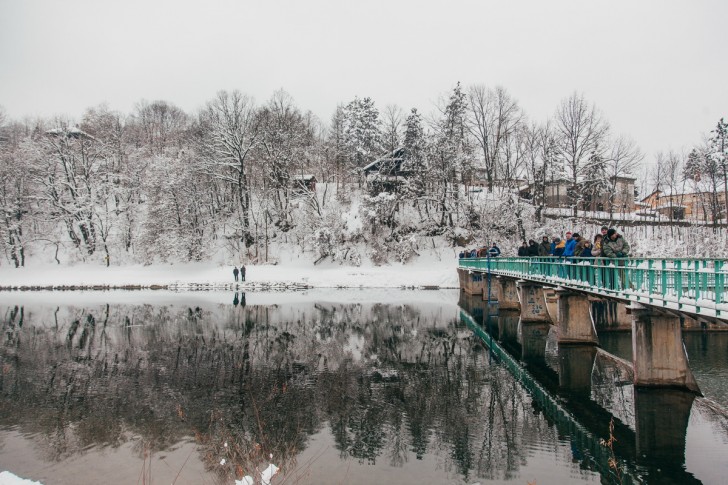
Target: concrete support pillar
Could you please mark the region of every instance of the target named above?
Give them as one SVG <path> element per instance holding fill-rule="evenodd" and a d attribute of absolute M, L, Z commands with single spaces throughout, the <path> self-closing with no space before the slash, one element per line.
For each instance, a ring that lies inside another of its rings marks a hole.
<path fill-rule="evenodd" d="M 591 395 L 591 380 L 597 349 L 594 345 L 559 345 L 558 351 L 559 365 L 559 384 L 561 388 L 574 392 L 587 397 Z"/>
<path fill-rule="evenodd" d="M 499 280 L 500 277 L 493 275 L 488 280 L 488 275 L 484 273 L 484 285 L 482 299 L 485 301 L 498 302 L 502 299 L 501 294 L 501 286 Z"/>
<path fill-rule="evenodd" d="M 518 291 L 518 297 L 520 301 L 521 315 L 521 320 L 531 322 L 550 322 L 551 320 L 547 311 L 543 287 L 539 284 L 528 282 L 520 279 L 517 283 Z"/>
<path fill-rule="evenodd" d="M 648 457 L 654 462 L 669 463 L 672 468 L 681 468 L 685 461 L 686 432 L 695 395 L 684 391 L 661 389 L 636 389 L 634 393 L 636 442 L 637 457 Z"/>
<path fill-rule="evenodd" d="M 632 317 L 627 312 L 627 305 L 614 301 L 599 299 L 591 300 L 591 313 L 595 328 L 599 331 L 622 331 L 631 330 L 632 324 Z"/>
<path fill-rule="evenodd" d="M 598 345 L 599 341 L 597 335 L 596 330 L 593 324 L 590 311 L 591 305 L 588 298 L 585 294 L 571 292 L 567 290 L 558 289 L 556 293 L 558 297 L 558 319 L 557 323 L 559 331 L 558 338 L 559 344 L 589 344 Z"/>
<path fill-rule="evenodd" d="M 467 285 L 468 274 L 468 270 L 463 268 L 457 268 L 458 277 L 459 281 L 459 287 L 461 291 L 465 291 L 465 289 Z"/>
<path fill-rule="evenodd" d="M 482 295 L 484 283 L 483 273 L 462 268 L 458 268 L 459 279 L 461 290 L 462 290 L 471 295 Z"/>
<path fill-rule="evenodd" d="M 556 296 L 556 292 L 554 288 L 544 288 L 544 297 L 546 304 L 546 308 L 552 323 L 553 322 L 557 322 L 558 302 L 558 297 Z"/>
<path fill-rule="evenodd" d="M 504 277 L 498 277 L 497 279 L 499 287 L 499 304 L 501 309 L 506 310 L 520 310 L 519 291 L 515 279 Z"/>
<path fill-rule="evenodd" d="M 652 309 L 651 310 L 634 302 L 631 306 L 633 319 L 632 330 L 632 338 L 634 369 L 634 381 L 635 387 L 674 387 L 700 393 L 698 386 L 690 369 L 683 343 L 679 317 Z"/>
<path fill-rule="evenodd" d="M 547 322 L 534 322 L 524 321 L 519 319 L 519 327 L 518 331 L 522 354 L 521 357 L 524 361 L 543 361 L 545 357 L 546 342 L 551 325 Z"/>

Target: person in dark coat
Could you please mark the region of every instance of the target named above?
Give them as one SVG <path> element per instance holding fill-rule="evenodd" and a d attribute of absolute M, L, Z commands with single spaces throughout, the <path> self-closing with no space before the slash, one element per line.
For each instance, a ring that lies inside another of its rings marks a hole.
<path fill-rule="evenodd" d="M 524 240 L 522 244 L 519 248 L 517 253 L 519 257 L 527 257 L 528 255 L 528 246 L 527 244 Z"/>
<path fill-rule="evenodd" d="M 587 239 L 582 237 L 579 233 L 575 233 L 572 238 L 577 241 L 574 251 L 574 257 L 585 257 L 581 255 L 587 243 L 591 246 L 591 242 Z"/>
<path fill-rule="evenodd" d="M 549 256 L 551 253 L 551 244 L 550 244 L 548 236 L 543 236 L 542 241 L 539 245 L 539 250 L 538 255 L 541 256 Z"/>
<path fill-rule="evenodd" d="M 606 258 L 625 258 L 630 256 L 630 246 L 620 233 L 619 233 L 614 228 L 608 229 L 607 239 L 602 241 L 602 256 Z"/>
<path fill-rule="evenodd" d="M 241 265 L 240 272 L 241 277 L 241 281 L 244 282 L 246 281 L 246 269 L 245 265 Z"/>
<path fill-rule="evenodd" d="M 500 256 L 501 252 L 501 251 L 494 241 L 491 247 L 488 251 L 488 255 L 491 257 L 496 257 Z"/>
<path fill-rule="evenodd" d="M 539 254 L 539 248 L 537 243 L 532 239 L 530 240 L 529 241 L 528 252 L 528 256 L 531 257 L 537 257 Z"/>
<path fill-rule="evenodd" d="M 579 257 L 584 258 L 589 258 L 593 257 L 593 252 L 592 254 L 593 247 L 592 243 L 589 241 L 585 239 L 583 239 L 584 243 L 580 253 Z"/>
<path fill-rule="evenodd" d="M 239 271 L 237 267 L 238 266 L 234 266 L 233 273 L 234 277 L 234 281 L 237 282 L 238 282 L 238 277 Z"/>

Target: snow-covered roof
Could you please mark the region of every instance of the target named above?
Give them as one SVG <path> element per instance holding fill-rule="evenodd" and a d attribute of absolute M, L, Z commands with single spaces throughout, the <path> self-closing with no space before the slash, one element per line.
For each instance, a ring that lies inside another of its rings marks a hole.
<path fill-rule="evenodd" d="M 678 204 L 664 204 L 653 208 L 656 210 L 674 208 L 687 208 L 687 206 Z"/>
<path fill-rule="evenodd" d="M 293 176 L 293 180 L 297 180 L 308 181 L 315 179 L 315 176 L 312 174 L 304 174 L 302 175 L 295 175 Z"/>
<path fill-rule="evenodd" d="M 53 136 L 65 136 L 69 138 L 84 138 L 88 139 L 95 140 L 95 138 L 77 127 L 72 127 L 67 129 L 58 127 L 58 128 L 51 129 L 44 132 L 48 135 Z"/>

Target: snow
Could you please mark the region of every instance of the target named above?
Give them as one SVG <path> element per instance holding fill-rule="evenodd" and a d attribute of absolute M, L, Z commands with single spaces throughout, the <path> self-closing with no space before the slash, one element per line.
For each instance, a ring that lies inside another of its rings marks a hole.
<path fill-rule="evenodd" d="M 25 479 L 20 478 L 8 471 L 0 472 L 0 485 L 42 485 L 42 482 L 33 481 Z"/>
<path fill-rule="evenodd" d="M 307 260 L 291 261 L 274 265 L 247 265 L 246 283 L 239 283 L 239 289 L 253 289 L 271 286 L 295 286 L 329 288 L 383 288 L 420 287 L 459 288 L 456 269 L 459 262 L 454 249 L 443 251 L 441 258 L 436 254 L 424 255 L 407 264 L 347 266 L 336 263 L 323 263 L 318 266 Z M 35 264 L 31 259 L 26 267 L 16 268 L 3 267 L 0 271 L 0 287 L 32 287 L 107 286 L 111 287 L 134 286 L 169 286 L 179 289 L 224 289 L 233 288 L 233 263 L 226 265 L 207 263 L 189 263 L 115 266 L 108 267 L 98 264 L 77 264 L 70 266 Z"/>

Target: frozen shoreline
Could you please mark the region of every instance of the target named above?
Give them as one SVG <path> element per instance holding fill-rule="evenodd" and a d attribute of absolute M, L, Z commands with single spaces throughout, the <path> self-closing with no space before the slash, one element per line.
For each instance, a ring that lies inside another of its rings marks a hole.
<path fill-rule="evenodd" d="M 74 290 L 121 290 L 160 289 L 179 291 L 226 290 L 254 291 L 307 289 L 312 288 L 458 288 L 457 259 L 440 260 L 430 258 L 408 264 L 396 264 L 385 266 L 365 266 L 357 267 L 332 264 L 315 266 L 309 262 L 293 262 L 276 265 L 248 265 L 246 282 L 235 282 L 231 266 L 208 263 L 190 263 L 118 266 L 107 267 L 94 264 L 79 264 L 70 266 L 48 265 L 36 265 L 20 268 L 0 267 L 0 291 L 45 290 L 63 291 Z"/>

